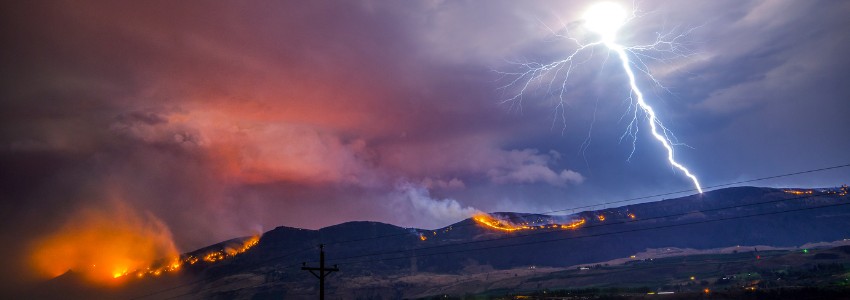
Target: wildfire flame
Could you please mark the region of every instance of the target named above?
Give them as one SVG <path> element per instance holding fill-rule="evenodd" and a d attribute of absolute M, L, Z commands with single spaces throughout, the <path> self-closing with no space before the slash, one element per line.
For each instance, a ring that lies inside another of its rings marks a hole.
<path fill-rule="evenodd" d="M 43 238 L 35 244 L 31 252 L 30 261 L 33 268 L 46 276 L 56 277 L 71 269 L 95 283 L 107 283 L 131 270 L 141 268 L 158 258 L 167 257 L 177 257 L 178 251 L 173 242 L 169 229 L 158 219 L 150 214 L 140 214 L 117 202 L 111 206 L 107 205 L 96 210 L 84 210 L 73 214 L 67 223 L 56 232 Z"/>
<path fill-rule="evenodd" d="M 171 259 L 169 263 L 161 264 L 158 266 L 150 266 L 144 269 L 139 269 L 134 272 L 139 279 L 146 276 L 158 276 L 168 272 L 173 272 L 178 271 L 183 265 L 193 265 L 202 260 L 208 263 L 214 263 L 229 258 L 234 257 L 247 251 L 258 244 L 260 239 L 260 235 L 255 235 L 237 244 L 231 244 L 226 246 L 220 250 L 211 251 L 199 256 L 192 255 L 188 255 Z M 127 275 L 129 272 L 126 271 L 114 276 L 116 278 Z"/>
<path fill-rule="evenodd" d="M 261 235 L 256 235 L 233 244 L 226 245 L 223 249 L 209 252 L 199 256 L 191 255 L 180 255 L 172 239 L 171 233 L 164 223 L 151 214 L 140 214 L 121 202 L 113 202 L 95 210 L 83 210 L 71 215 L 70 221 L 54 233 L 43 238 L 35 244 L 31 251 L 30 262 L 33 268 L 47 277 L 57 277 L 70 270 L 83 275 L 89 281 L 100 284 L 114 284 L 118 278 L 133 274 L 140 278 L 148 276 L 157 276 L 170 272 L 176 272 L 186 265 L 192 265 L 202 260 L 211 263 L 241 254 L 258 244 Z"/>
<path fill-rule="evenodd" d="M 800 195 L 813 194 L 813 190 L 795 190 L 787 189 L 789 190 L 784 190 L 785 193 L 796 195 Z"/>
<path fill-rule="evenodd" d="M 786 194 L 801 195 L 811 195 L 816 193 L 820 195 L 835 195 L 843 197 L 850 194 L 850 188 L 846 184 L 836 188 L 821 189 L 816 191 L 811 189 L 787 189 L 783 190 Z"/>
<path fill-rule="evenodd" d="M 582 219 L 575 220 L 569 223 L 553 223 L 537 225 L 530 225 L 526 222 L 520 223 L 516 223 L 506 220 L 498 219 L 488 214 L 480 214 L 473 217 L 473 218 L 477 223 L 489 228 L 509 232 L 525 230 L 550 229 L 561 229 L 568 230 L 575 229 L 585 224 L 586 220 Z"/>

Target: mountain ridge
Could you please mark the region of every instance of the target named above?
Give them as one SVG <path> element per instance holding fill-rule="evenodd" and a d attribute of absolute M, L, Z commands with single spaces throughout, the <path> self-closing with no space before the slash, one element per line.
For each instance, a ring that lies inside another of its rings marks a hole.
<path fill-rule="evenodd" d="M 487 225 L 474 216 L 438 229 L 407 228 L 375 221 L 350 221 L 313 230 L 286 226 L 279 226 L 266 232 L 246 251 L 211 263 L 203 262 L 157 278 L 129 278 L 127 291 L 148 289 L 170 282 L 196 282 L 213 286 L 222 280 L 250 279 L 259 286 L 268 285 L 271 293 L 278 296 L 293 291 L 311 291 L 315 282 L 299 268 L 302 262 L 313 265 L 318 257 L 316 246 L 324 243 L 328 266 L 338 264 L 341 271 L 337 275 L 342 281 L 387 278 L 401 274 L 418 278 L 416 274 L 464 274 L 478 270 L 510 270 L 526 268 L 560 268 L 607 261 L 641 259 L 633 256 L 651 249 L 673 248 L 703 250 L 745 245 L 764 245 L 774 247 L 794 247 L 808 243 L 827 242 L 850 238 L 850 207 L 847 194 L 848 187 L 812 189 L 784 189 L 753 187 L 735 187 L 682 197 L 560 215 L 502 212 L 486 214 L 505 228 L 512 226 L 522 229 L 510 231 Z M 405 284 L 390 282 L 388 288 L 373 292 L 361 291 L 363 295 L 404 295 Z M 183 254 L 199 256 L 203 249 L 219 249 L 245 238 L 236 238 Z M 329 294 L 351 292 L 330 286 Z M 213 289 L 206 296 L 228 296 Z M 344 289 L 358 289 L 356 284 Z"/>

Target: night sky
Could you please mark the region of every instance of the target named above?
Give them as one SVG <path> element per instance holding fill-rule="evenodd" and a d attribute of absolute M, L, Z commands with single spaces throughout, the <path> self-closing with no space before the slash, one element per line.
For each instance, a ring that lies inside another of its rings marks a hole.
<path fill-rule="evenodd" d="M 574 50 L 576 44 L 552 34 L 575 26 L 590 1 L 20 1 L 0 6 L 2 85 L 0 92 L 0 226 L 5 276 L 38 276 L 28 258 L 49 239 L 108 226 L 126 227 L 163 240 L 159 247 L 184 251 L 283 225 L 313 229 L 359 219 L 426 228 L 446 226 L 479 211 L 547 211 L 693 188 L 681 172 L 674 171 L 642 121 L 633 155 L 631 138 L 620 139 L 628 125 L 628 86 L 616 60 L 602 46 L 576 66 L 566 86 L 563 114 L 556 110 L 556 96 L 539 86 L 527 92 L 521 103 L 500 103 L 517 91 L 503 88 L 520 62 L 550 62 Z M 850 34 L 850 1 L 729 1 L 640 1 L 640 16 L 623 27 L 617 41 L 625 45 L 650 44 L 658 33 L 685 32 L 686 55 L 645 62 L 665 89 L 646 84 L 647 99 L 683 145 L 676 147 L 677 156 L 706 186 L 850 163 Z M 752 183 L 761 186 L 836 186 L 850 182 L 850 169 L 843 169 Z M 92 237 L 92 243 L 109 243 L 109 238 Z"/>

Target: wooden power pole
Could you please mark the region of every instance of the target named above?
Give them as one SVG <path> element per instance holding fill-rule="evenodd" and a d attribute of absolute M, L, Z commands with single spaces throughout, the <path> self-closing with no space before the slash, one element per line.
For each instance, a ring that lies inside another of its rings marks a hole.
<path fill-rule="evenodd" d="M 324 245 L 320 243 L 319 247 L 320 251 L 320 264 L 318 268 L 314 267 L 307 267 L 306 262 L 302 264 L 302 270 L 307 270 L 319 279 L 320 284 L 319 291 L 319 299 L 324 300 L 324 289 L 325 278 L 331 273 L 339 270 L 335 264 L 333 268 L 325 268 L 325 254 L 323 250 Z"/>

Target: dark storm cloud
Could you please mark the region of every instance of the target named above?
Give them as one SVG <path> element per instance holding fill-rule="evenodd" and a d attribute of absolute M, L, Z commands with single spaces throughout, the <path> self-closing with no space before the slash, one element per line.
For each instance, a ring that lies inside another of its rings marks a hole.
<path fill-rule="evenodd" d="M 105 2 L 4 2 L 0 20 L 3 36 L 0 149 L 4 244 L 14 244 L 6 258 L 20 270 L 28 267 L 21 261 L 31 242 L 72 220 L 77 210 L 118 201 L 167 225 L 182 250 L 280 225 L 314 228 L 351 220 L 380 220 L 410 226 L 438 226 L 473 210 L 548 210 L 687 188 L 689 183 L 670 169 L 649 136 L 639 135 L 636 154 L 628 160 L 632 142 L 618 140 L 626 125 L 621 120 L 628 94 L 615 65 L 599 56 L 578 68 L 570 84 L 564 120 L 554 119 L 552 98 L 539 90 L 525 99 L 520 112 L 498 104 L 510 91 L 498 90 L 505 80 L 492 70 L 512 71 L 511 61 L 550 59 L 570 50 L 571 44 L 552 36 L 550 29 L 576 21 L 587 3 L 490 1 L 354 2 Z M 716 1 L 697 3 L 654 1 L 640 4 L 649 13 L 633 21 L 623 33 L 623 43 L 651 42 L 656 31 L 699 26 L 688 35 L 693 56 L 648 64 L 673 94 L 657 89 L 652 93 L 664 122 L 693 149 L 680 147 L 680 156 L 708 185 L 846 162 L 848 148 L 848 89 L 840 79 L 848 68 L 847 4 L 830 2 Z M 769 183 L 830 185 L 849 180 L 845 174 L 830 173 L 807 178 Z M 580 145 L 591 137 L 586 152 Z"/>

